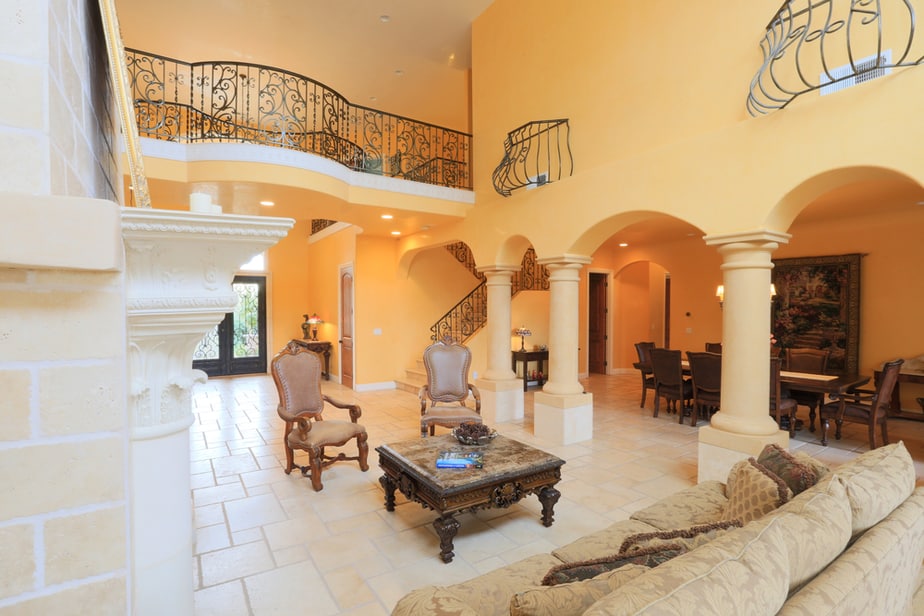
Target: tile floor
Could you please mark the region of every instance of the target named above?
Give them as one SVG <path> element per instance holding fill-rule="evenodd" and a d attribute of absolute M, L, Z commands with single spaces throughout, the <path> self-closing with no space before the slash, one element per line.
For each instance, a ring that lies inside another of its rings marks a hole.
<path fill-rule="evenodd" d="M 432 525 L 434 514 L 398 495 L 396 512 L 386 512 L 374 448 L 382 443 L 418 438 L 419 405 L 415 394 L 394 390 L 359 394 L 330 381 L 323 384 L 325 394 L 361 405 L 370 443 L 369 472 L 362 473 L 355 462 L 340 462 L 323 471 L 324 490 L 316 493 L 299 473 L 283 474 L 282 424 L 275 411 L 277 396 L 269 375 L 210 380 L 194 389 L 195 423 L 191 429 L 192 481 L 196 536 L 192 570 L 197 615 L 259 615 L 294 612 L 313 615 L 387 615 L 402 595 L 425 584 L 453 584 L 536 553 L 545 552 L 629 516 L 632 512 L 697 480 L 697 430 L 664 413 L 653 419 L 651 394 L 645 409 L 639 408 L 640 391 L 637 375 L 593 376 L 583 382 L 594 395 L 594 439 L 569 446 L 551 446 L 532 437 L 532 391 L 526 394 L 524 421 L 495 426 L 501 433 L 551 452 L 565 460 L 554 524 L 549 529 L 541 526 L 539 500 L 532 496 L 509 508 L 461 515 L 453 563 L 445 564 L 438 558 L 439 542 Z M 845 426 L 843 439 L 821 448 L 816 435 L 803 428 L 790 445 L 835 466 L 867 449 L 866 432 L 861 426 Z M 924 423 L 895 419 L 889 429 L 892 441 L 903 439 L 917 462 L 919 483 L 924 485 Z"/>

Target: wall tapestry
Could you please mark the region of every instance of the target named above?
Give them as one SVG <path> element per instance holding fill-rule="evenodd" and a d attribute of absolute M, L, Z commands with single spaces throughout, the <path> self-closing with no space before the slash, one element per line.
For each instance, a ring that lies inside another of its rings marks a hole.
<path fill-rule="evenodd" d="M 771 277 L 777 293 L 773 301 L 771 330 L 781 348 L 813 348 L 830 350 L 828 374 L 856 374 L 859 370 L 859 316 L 860 254 L 784 259 L 775 260 Z"/>

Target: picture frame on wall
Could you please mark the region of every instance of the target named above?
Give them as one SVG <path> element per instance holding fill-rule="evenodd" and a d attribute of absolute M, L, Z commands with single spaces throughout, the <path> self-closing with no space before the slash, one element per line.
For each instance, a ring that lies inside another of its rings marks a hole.
<path fill-rule="evenodd" d="M 857 374 L 859 369 L 860 268 L 861 254 L 840 255 L 779 259 L 775 259 L 771 276 L 776 292 L 771 312 L 771 331 L 781 348 L 813 348 L 831 351 L 827 366 L 829 374 Z"/>

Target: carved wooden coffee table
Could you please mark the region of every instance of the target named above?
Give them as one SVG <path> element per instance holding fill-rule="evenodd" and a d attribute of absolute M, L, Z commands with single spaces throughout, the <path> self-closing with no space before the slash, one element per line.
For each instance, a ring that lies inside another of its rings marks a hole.
<path fill-rule="evenodd" d="M 506 508 L 531 494 L 537 494 L 542 506 L 541 522 L 547 527 L 553 523 L 553 509 L 561 494 L 554 486 L 561 478 L 560 468 L 566 462 L 553 455 L 500 435 L 484 446 L 464 447 L 452 436 L 448 434 L 378 446 L 379 464 L 385 474 L 379 480 L 385 491 L 385 506 L 388 511 L 394 511 L 396 489 L 409 499 L 437 512 L 439 516 L 433 523 L 440 539 L 441 559 L 448 564 L 454 557 L 453 540 L 460 526 L 454 514 L 488 508 Z M 484 467 L 480 469 L 436 469 L 437 454 L 444 451 L 480 451 L 484 453 Z"/>

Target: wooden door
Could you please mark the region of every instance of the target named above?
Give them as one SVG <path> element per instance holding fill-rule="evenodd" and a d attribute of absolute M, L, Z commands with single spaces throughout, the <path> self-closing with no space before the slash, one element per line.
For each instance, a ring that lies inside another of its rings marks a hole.
<path fill-rule="evenodd" d="M 606 374 L 607 363 L 606 358 L 607 334 L 607 275 L 603 273 L 590 273 L 589 278 L 588 326 L 589 330 L 588 368 L 590 373 Z"/>
<path fill-rule="evenodd" d="M 340 318 L 340 329 L 341 333 L 340 344 L 340 366 L 341 384 L 352 389 L 354 385 L 353 372 L 353 314 L 354 310 L 353 297 L 353 276 L 352 267 L 341 270 L 340 277 L 340 303 L 341 307 Z"/>

